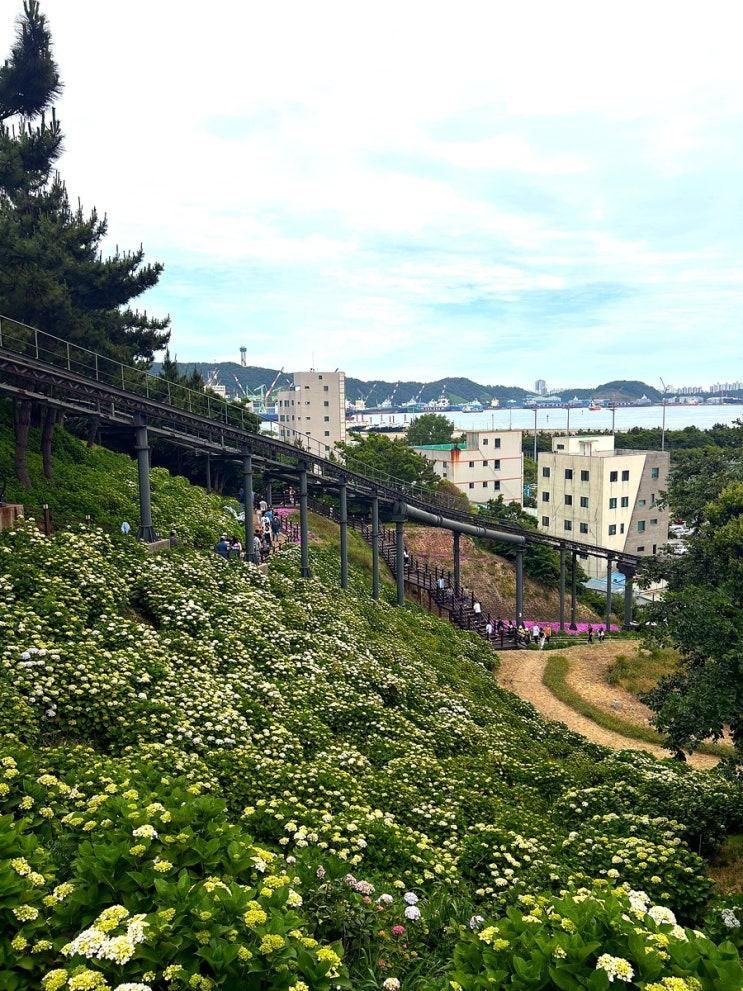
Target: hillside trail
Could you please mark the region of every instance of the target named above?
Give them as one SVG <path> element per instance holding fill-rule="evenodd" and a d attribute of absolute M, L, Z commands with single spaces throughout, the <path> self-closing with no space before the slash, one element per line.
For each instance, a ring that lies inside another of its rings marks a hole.
<path fill-rule="evenodd" d="M 500 666 L 496 674 L 497 681 L 502 687 L 529 702 L 546 718 L 564 723 L 570 729 L 581 734 L 591 741 L 612 749 L 634 749 L 649 753 L 659 759 L 666 759 L 672 755 L 661 746 L 624 736 L 619 733 L 606 729 L 577 712 L 554 696 L 542 682 L 545 665 L 549 653 L 537 651 L 524 650 L 507 652 L 500 655 Z M 600 659 L 608 664 L 607 655 L 611 652 L 614 657 L 617 651 L 616 644 L 605 643 L 591 648 L 574 647 L 566 649 L 563 653 L 572 660 L 573 652 L 580 653 L 583 660 L 581 667 L 585 670 L 585 649 L 593 650 L 596 661 Z M 698 769 L 709 769 L 715 766 L 719 759 L 711 755 L 695 753 L 687 756 L 688 763 Z M 574 676 L 568 678 L 569 684 L 589 701 L 600 704 Z M 618 693 L 613 686 L 606 686 L 612 696 L 617 697 Z M 592 682 L 597 683 L 595 673 Z"/>

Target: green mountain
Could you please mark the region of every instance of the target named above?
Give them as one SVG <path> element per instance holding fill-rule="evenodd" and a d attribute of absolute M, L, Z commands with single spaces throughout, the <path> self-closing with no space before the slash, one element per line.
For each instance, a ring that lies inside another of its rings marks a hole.
<path fill-rule="evenodd" d="M 430 402 L 437 399 L 443 394 L 452 404 L 478 400 L 487 406 L 493 398 L 505 403 L 510 400 L 520 402 L 533 393 L 521 387 L 500 385 L 483 385 L 465 377 L 447 377 L 431 382 L 370 380 L 348 377 L 346 381 L 346 398 L 352 402 L 362 398 L 368 406 L 377 406 L 391 398 L 396 405 L 411 401 Z M 230 395 L 241 395 L 243 391 L 253 392 L 269 387 L 276 379 L 276 389 L 291 385 L 291 373 L 257 366 L 244 367 L 235 362 L 179 362 L 179 366 L 184 373 L 196 369 L 206 381 L 212 375 L 215 382 L 224 386 Z M 572 399 L 575 395 L 580 399 L 598 398 L 604 401 L 633 401 L 645 395 L 652 400 L 660 400 L 660 393 L 650 385 L 639 381 L 612 381 L 590 389 L 566 388 L 560 391 L 564 399 Z M 153 367 L 156 372 L 160 368 L 157 362 Z"/>

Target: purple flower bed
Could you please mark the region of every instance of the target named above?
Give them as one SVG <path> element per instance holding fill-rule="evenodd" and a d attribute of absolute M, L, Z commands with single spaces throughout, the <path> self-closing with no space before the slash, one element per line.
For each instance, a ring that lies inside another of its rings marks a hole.
<path fill-rule="evenodd" d="M 576 635 L 587 634 L 588 626 L 592 625 L 594 634 L 601 627 L 605 626 L 602 622 L 598 622 L 591 624 L 583 622 L 576 624 L 577 629 L 570 629 L 568 623 L 566 623 L 564 632 L 559 630 L 559 621 L 531 621 L 527 620 L 523 623 L 528 630 L 535 625 L 539 625 L 543 630 L 546 625 L 551 625 L 553 634 L 570 635 Z M 613 624 L 607 629 L 611 632 L 620 632 L 620 627 Z"/>

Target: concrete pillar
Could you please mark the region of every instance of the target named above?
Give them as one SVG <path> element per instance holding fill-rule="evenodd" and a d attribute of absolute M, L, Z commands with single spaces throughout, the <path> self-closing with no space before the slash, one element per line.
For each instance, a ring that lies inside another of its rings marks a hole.
<path fill-rule="evenodd" d="M 459 596 L 461 571 L 460 562 L 460 532 L 453 532 L 453 548 L 454 570 L 454 589 L 455 595 Z"/>
<path fill-rule="evenodd" d="M 273 502 L 272 479 L 268 476 L 264 476 L 265 490 L 265 496 L 268 508 L 271 509 L 273 508 Z"/>
<path fill-rule="evenodd" d="M 379 597 L 379 586 L 380 584 L 379 573 L 379 497 L 373 496 L 371 502 L 372 549 L 372 598 L 377 601 Z"/>
<path fill-rule="evenodd" d="M 211 454 L 207 452 L 206 457 L 206 492 L 211 493 L 212 489 L 211 466 Z"/>
<path fill-rule="evenodd" d="M 523 573 L 524 549 L 520 545 L 517 549 L 516 566 L 516 624 L 517 628 L 524 619 L 523 610 Z"/>
<path fill-rule="evenodd" d="M 566 548 L 561 544 L 559 553 L 560 555 L 560 567 L 559 590 L 560 601 L 559 602 L 559 612 L 560 632 L 564 631 L 565 627 L 565 604 L 566 582 Z"/>
<path fill-rule="evenodd" d="M 253 483 L 252 454 L 246 450 L 243 454 L 243 499 L 244 519 L 245 551 L 248 561 L 259 564 L 261 559 L 255 554 L 253 545 L 255 536 L 254 527 L 253 494 Z"/>
<path fill-rule="evenodd" d="M 612 570 L 613 560 L 610 555 L 607 559 L 606 593 L 605 624 L 605 629 L 607 633 L 609 632 L 611 620 L 612 590 Z"/>
<path fill-rule="evenodd" d="M 347 500 L 347 484 L 341 483 L 339 487 L 339 501 L 340 505 L 339 514 L 340 536 L 340 568 L 341 586 L 344 590 L 348 588 L 348 523 Z"/>
<path fill-rule="evenodd" d="M 149 475 L 150 465 L 150 450 L 148 444 L 148 433 L 145 419 L 143 415 L 137 414 L 135 418 L 135 447 L 137 455 L 139 491 L 140 519 L 137 534 L 138 539 L 150 543 L 158 539 L 152 521 L 150 479 Z"/>
<path fill-rule="evenodd" d="M 634 571 L 628 568 L 625 572 L 624 605 L 624 615 L 623 628 L 627 630 L 631 629 L 632 619 L 633 595 L 633 585 Z"/>
<path fill-rule="evenodd" d="M 304 579 L 310 577 L 309 558 L 309 539 L 308 516 L 308 484 L 307 469 L 303 467 L 300 472 L 300 533 L 301 555 L 301 575 Z"/>
<path fill-rule="evenodd" d="M 397 595 L 397 605 L 401 607 L 405 601 L 405 584 L 404 561 L 404 522 L 400 520 L 395 521 L 396 535 L 396 565 Z"/>
<path fill-rule="evenodd" d="M 577 552 L 573 550 L 572 555 L 571 593 L 571 616 L 570 629 L 574 630 L 577 629 L 576 617 L 577 613 Z"/>

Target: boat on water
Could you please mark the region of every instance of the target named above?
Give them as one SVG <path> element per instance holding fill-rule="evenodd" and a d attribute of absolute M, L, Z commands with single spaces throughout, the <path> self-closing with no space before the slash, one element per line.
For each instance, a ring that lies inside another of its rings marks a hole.
<path fill-rule="evenodd" d="M 484 407 L 482 403 L 477 400 L 476 400 L 463 404 L 462 408 L 462 412 L 471 413 L 479 413 L 484 411 Z"/>
<path fill-rule="evenodd" d="M 593 399 L 590 403 L 588 407 L 589 411 L 600 411 L 604 409 L 603 405 L 597 400 Z"/>

